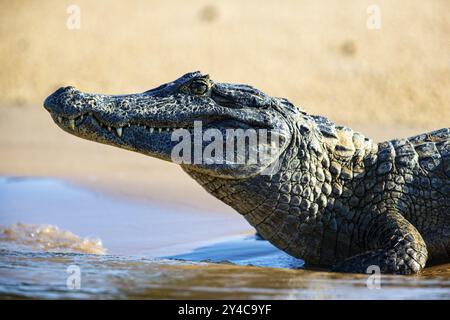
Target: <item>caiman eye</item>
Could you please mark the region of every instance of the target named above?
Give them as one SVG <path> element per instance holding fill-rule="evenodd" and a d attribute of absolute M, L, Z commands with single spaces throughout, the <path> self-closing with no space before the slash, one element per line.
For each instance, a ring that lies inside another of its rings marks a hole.
<path fill-rule="evenodd" d="M 201 95 L 205 94 L 208 90 L 208 85 L 205 81 L 197 80 L 195 81 L 194 81 L 189 85 L 189 89 L 191 93 L 197 95 Z"/>

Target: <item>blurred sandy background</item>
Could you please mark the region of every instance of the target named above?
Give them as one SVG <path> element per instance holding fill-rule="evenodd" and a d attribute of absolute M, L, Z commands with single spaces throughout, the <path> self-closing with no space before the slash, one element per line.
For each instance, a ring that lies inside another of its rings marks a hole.
<path fill-rule="evenodd" d="M 316 1 L 217 1 L 207 0 L 179 1 L 78 1 L 12 1 L 0 0 L 0 174 L 71 176 L 118 188 L 126 181 L 132 180 L 143 189 L 152 189 L 154 198 L 172 200 L 169 190 L 200 190 L 177 167 L 127 152 L 84 141 L 68 135 L 57 128 L 41 106 L 44 98 L 59 86 L 71 84 L 84 91 L 117 94 L 143 91 L 172 80 L 189 71 L 198 70 L 209 73 L 215 81 L 250 84 L 272 95 L 285 97 L 312 113 L 324 115 L 339 123 L 352 126 L 378 140 L 413 134 L 450 125 L 450 2 L 446 0 L 348 1 L 338 0 Z M 381 30 L 367 29 L 367 7 L 373 3 L 381 9 Z M 81 9 L 81 29 L 70 30 L 65 26 L 69 15 L 66 10 L 73 3 Z M 172 173 L 177 183 L 161 188 L 161 181 L 166 181 Z M 200 199 L 209 199 L 206 194 L 196 193 Z"/>

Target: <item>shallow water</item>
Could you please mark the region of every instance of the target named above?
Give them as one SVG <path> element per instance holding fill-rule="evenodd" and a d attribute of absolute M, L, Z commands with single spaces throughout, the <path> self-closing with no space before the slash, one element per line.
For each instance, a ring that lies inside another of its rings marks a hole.
<path fill-rule="evenodd" d="M 266 242 L 255 238 L 252 230 L 240 216 L 208 212 L 143 201 L 133 201 L 112 196 L 57 180 L 48 179 L 0 178 L 0 296 L 5 298 L 155 298 L 264 299 L 268 298 L 299 299 L 450 299 L 450 264 L 429 268 L 419 276 L 382 276 L 379 289 L 371 289 L 367 286 L 368 276 L 302 270 L 303 261 L 289 256 Z"/>

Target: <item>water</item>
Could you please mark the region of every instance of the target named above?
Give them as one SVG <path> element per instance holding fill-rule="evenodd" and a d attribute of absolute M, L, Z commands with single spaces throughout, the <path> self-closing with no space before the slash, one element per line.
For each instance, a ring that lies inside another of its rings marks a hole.
<path fill-rule="evenodd" d="M 303 270 L 303 261 L 289 256 L 275 248 L 266 241 L 256 239 L 251 228 L 237 214 L 233 216 L 141 201 L 122 199 L 58 180 L 46 179 L 0 178 L 0 297 L 5 298 L 85 298 L 89 299 L 112 298 L 124 298 L 165 299 L 169 298 L 252 299 L 450 299 L 450 264 L 426 269 L 420 276 L 382 276 L 380 289 L 369 289 L 367 285 L 368 276 Z"/>

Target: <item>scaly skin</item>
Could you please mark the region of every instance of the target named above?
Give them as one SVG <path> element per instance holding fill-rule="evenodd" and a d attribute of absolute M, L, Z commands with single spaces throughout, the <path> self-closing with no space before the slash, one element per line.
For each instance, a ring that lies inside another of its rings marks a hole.
<path fill-rule="evenodd" d="M 304 259 L 308 266 L 320 266 L 343 272 L 365 273 L 370 265 L 378 265 L 382 273 L 405 274 L 417 273 L 429 262 L 450 262 L 450 129 L 446 128 L 406 139 L 391 140 L 377 144 L 348 128 L 336 125 L 324 117 L 310 115 L 283 99 L 270 97 L 250 86 L 216 83 L 197 71 L 163 86 L 140 94 L 120 96 L 86 94 L 69 87 L 59 89 L 45 101 L 44 105 L 59 126 L 70 133 L 91 140 L 112 145 L 170 161 L 171 150 L 177 142 L 172 142 L 170 138 L 174 128 L 188 128 L 192 133 L 192 121 L 201 120 L 205 127 L 219 128 L 222 132 L 227 128 L 262 128 L 279 130 L 281 139 L 271 161 L 280 160 L 281 168 L 269 175 L 261 173 L 269 164 L 250 165 L 233 163 L 221 164 L 181 164 L 182 168 L 211 194 L 235 209 L 268 241 L 293 256 Z"/>

